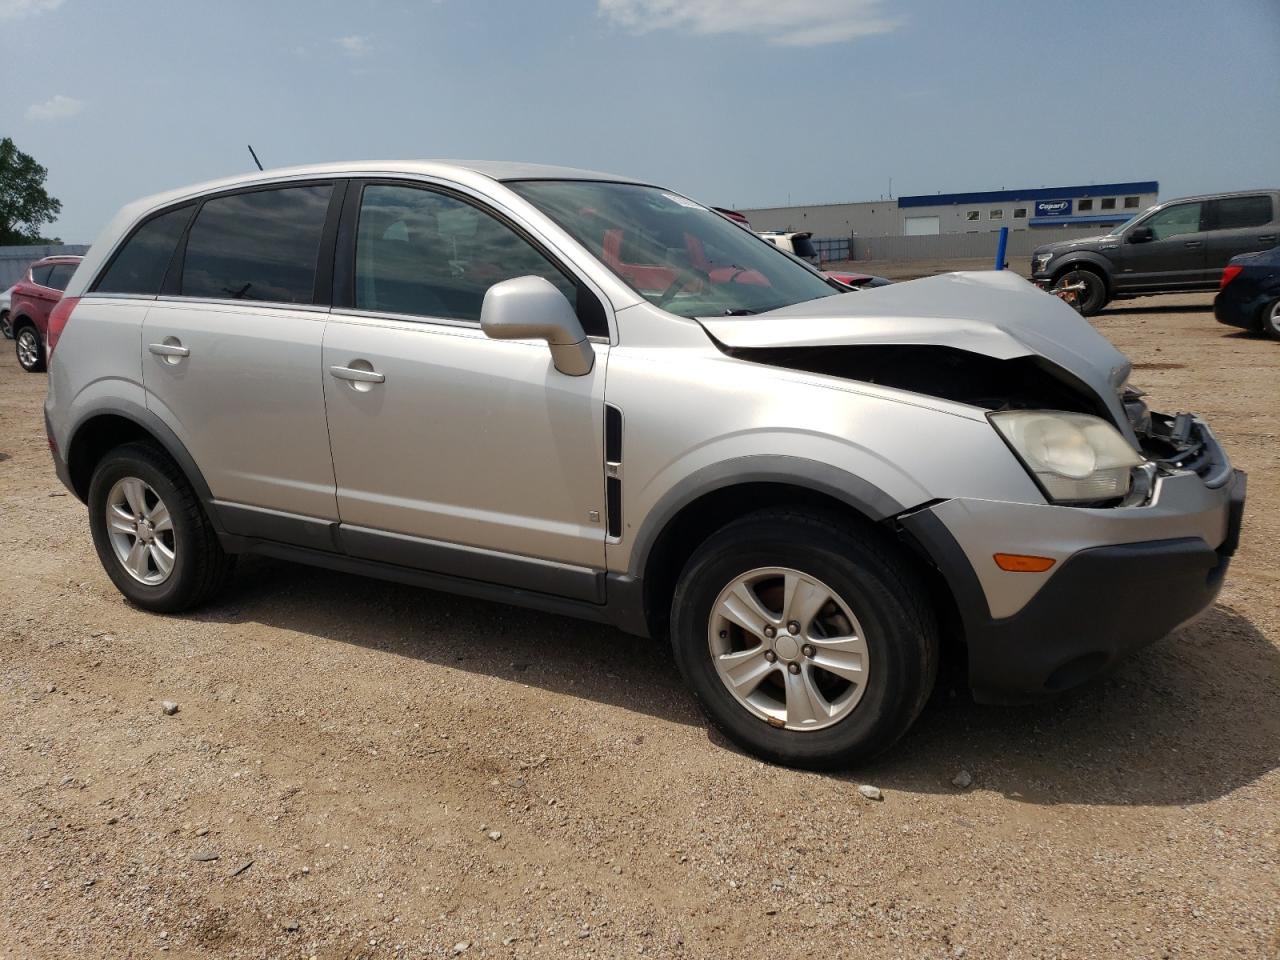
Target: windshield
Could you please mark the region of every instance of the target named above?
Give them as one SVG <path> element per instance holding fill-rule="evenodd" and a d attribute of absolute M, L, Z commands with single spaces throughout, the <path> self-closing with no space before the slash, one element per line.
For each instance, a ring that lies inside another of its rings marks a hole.
<path fill-rule="evenodd" d="M 595 181 L 517 181 L 506 185 L 543 211 L 649 302 L 684 317 L 754 314 L 834 294 L 838 291 L 817 273 L 709 209 L 677 195 L 651 186 Z"/>
<path fill-rule="evenodd" d="M 1128 220 L 1112 229 L 1108 235 L 1113 236 L 1118 236 L 1153 209 L 1152 206 L 1135 215 Z"/>

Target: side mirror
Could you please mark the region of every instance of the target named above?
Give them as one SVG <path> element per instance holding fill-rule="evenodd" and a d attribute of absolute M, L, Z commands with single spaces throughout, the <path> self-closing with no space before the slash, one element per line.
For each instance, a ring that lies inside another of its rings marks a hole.
<path fill-rule="evenodd" d="M 549 345 L 555 369 L 569 376 L 583 376 L 591 371 L 594 361 L 594 352 L 570 303 L 556 287 L 543 277 L 525 276 L 504 281 L 491 286 L 484 296 L 480 318 L 482 330 L 490 338 L 498 340 L 542 339 Z"/>
<path fill-rule="evenodd" d="M 1151 241 L 1153 238 L 1153 232 L 1151 228 L 1146 226 L 1141 226 L 1133 229 L 1128 236 L 1128 242 L 1133 243 L 1142 243 Z"/>

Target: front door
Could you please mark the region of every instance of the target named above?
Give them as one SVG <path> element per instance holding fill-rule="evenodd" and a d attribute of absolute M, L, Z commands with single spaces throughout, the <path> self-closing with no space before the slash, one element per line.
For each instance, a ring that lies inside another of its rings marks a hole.
<path fill-rule="evenodd" d="M 199 466 L 216 500 L 245 508 L 264 508 L 275 513 L 333 521 L 337 515 L 320 369 L 322 340 L 327 308 L 313 306 L 319 248 L 333 184 L 255 190 L 206 200 L 189 230 L 177 296 L 162 296 L 145 315 L 141 349 L 147 405 L 173 429 Z M 273 539 L 296 539 L 278 524 L 267 529 L 265 521 L 281 518 L 263 515 L 264 526 L 236 530 Z"/>
<path fill-rule="evenodd" d="M 460 196 L 404 184 L 364 184 L 354 231 L 354 254 L 336 270 L 351 269 L 349 309 L 336 308 L 326 327 L 323 353 L 324 385 L 344 550 L 361 557 L 584 599 L 598 599 L 598 573 L 604 566 L 603 390 L 608 343 L 594 343 L 598 359 L 589 375 L 571 378 L 556 371 L 545 343 L 489 341 L 478 325 L 485 290 L 502 279 L 533 274 L 552 281 L 572 300 L 590 296 L 508 223 Z"/>
<path fill-rule="evenodd" d="M 1159 211 L 1127 230 L 1119 252 L 1121 270 L 1115 277 L 1117 289 L 1158 290 L 1163 287 L 1184 288 L 1200 286 L 1209 283 L 1206 272 L 1206 233 L 1204 221 L 1206 205 L 1199 200 L 1171 205 Z M 1135 230 L 1139 235 L 1149 228 L 1151 236 L 1147 240 L 1135 242 Z"/>

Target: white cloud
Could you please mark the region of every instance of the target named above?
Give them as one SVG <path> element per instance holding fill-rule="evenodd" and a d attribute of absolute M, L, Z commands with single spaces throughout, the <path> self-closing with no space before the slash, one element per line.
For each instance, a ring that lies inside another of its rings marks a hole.
<path fill-rule="evenodd" d="M 355 58 L 360 58 L 366 56 L 372 52 L 373 45 L 370 37 L 363 35 L 347 35 L 339 38 L 335 41 L 345 55 Z"/>
<path fill-rule="evenodd" d="M 71 117 L 80 113 L 84 106 L 84 101 L 57 93 L 47 101 L 29 106 L 26 112 L 27 119 L 38 121 L 52 121 Z"/>
<path fill-rule="evenodd" d="M 55 10 L 62 4 L 64 0 L 0 0 L 0 21 L 25 17 Z"/>
<path fill-rule="evenodd" d="M 888 32 L 901 25 L 901 20 L 884 14 L 882 10 L 883 0 L 598 0 L 598 13 L 623 27 L 638 33 L 667 29 L 683 30 L 702 35 L 729 33 L 760 35 L 775 44 L 805 46 L 842 42 L 858 37 Z"/>

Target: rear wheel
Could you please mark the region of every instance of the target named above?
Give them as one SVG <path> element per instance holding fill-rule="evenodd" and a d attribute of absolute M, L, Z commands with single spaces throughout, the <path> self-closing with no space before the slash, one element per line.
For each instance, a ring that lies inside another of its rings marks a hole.
<path fill-rule="evenodd" d="M 765 511 L 734 522 L 709 538 L 690 559 L 675 592 L 672 610 L 672 642 L 681 673 L 710 720 L 732 740 L 762 758 L 789 765 L 819 769 L 855 764 L 888 748 L 908 729 L 924 705 L 937 673 L 938 633 L 925 587 L 894 546 L 872 528 L 864 530 L 828 515 L 796 511 Z"/>
<path fill-rule="evenodd" d="M 13 339 L 13 334 L 9 319 L 9 310 L 0 311 L 0 335 L 7 339 Z"/>
<path fill-rule="evenodd" d="M 1084 289 L 1080 291 L 1076 304 L 1077 309 L 1083 316 L 1091 316 L 1099 312 L 1109 301 L 1105 279 L 1096 271 L 1084 268 L 1074 268 L 1059 277 L 1058 284 L 1062 286 L 1083 285 Z"/>
<path fill-rule="evenodd" d="M 44 348 L 34 324 L 26 323 L 17 329 L 15 333 L 15 347 L 18 360 L 21 366 L 28 372 L 41 372 L 46 369 Z"/>
<path fill-rule="evenodd" d="M 201 604 L 218 592 L 229 578 L 235 560 L 222 550 L 193 489 L 175 463 L 161 451 L 149 444 L 133 443 L 112 450 L 96 466 L 91 480 L 88 499 L 91 530 L 96 551 L 109 577 L 124 596 L 142 608 L 159 612 L 178 612 Z"/>
<path fill-rule="evenodd" d="M 1280 300 L 1279 298 L 1263 309 L 1261 327 L 1263 332 L 1275 339 L 1280 340 Z"/>

